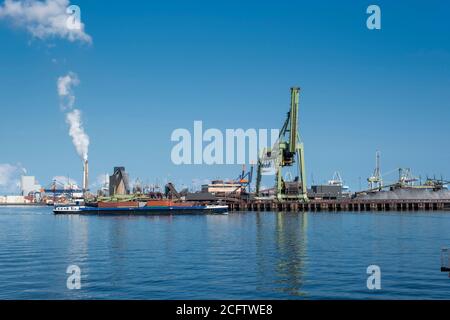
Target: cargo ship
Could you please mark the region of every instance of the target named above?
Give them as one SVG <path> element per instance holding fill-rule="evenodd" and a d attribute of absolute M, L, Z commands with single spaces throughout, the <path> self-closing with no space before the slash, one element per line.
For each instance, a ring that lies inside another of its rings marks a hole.
<path fill-rule="evenodd" d="M 164 215 L 187 214 L 228 214 L 228 205 L 209 205 L 181 202 L 176 202 L 169 200 L 150 200 L 148 201 L 130 201 L 108 202 L 99 202 L 94 205 L 83 205 L 78 203 L 66 205 L 55 205 L 53 211 L 56 214 L 117 214 L 140 215 Z"/>

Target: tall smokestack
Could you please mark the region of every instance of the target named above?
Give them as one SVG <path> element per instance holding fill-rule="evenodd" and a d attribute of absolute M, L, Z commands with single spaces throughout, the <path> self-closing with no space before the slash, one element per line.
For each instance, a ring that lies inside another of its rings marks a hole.
<path fill-rule="evenodd" d="M 88 159 L 84 160 L 83 175 L 83 183 L 82 187 L 83 189 L 83 193 L 86 193 L 88 190 L 88 176 L 89 172 L 88 165 Z"/>

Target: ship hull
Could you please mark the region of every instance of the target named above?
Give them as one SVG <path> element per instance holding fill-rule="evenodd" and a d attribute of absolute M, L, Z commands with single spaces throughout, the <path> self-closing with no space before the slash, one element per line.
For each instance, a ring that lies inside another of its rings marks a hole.
<path fill-rule="evenodd" d="M 68 206 L 64 206 L 54 207 L 53 212 L 56 214 L 72 214 L 95 215 L 187 215 L 210 214 L 228 214 L 228 206 L 223 206 L 215 205 L 213 206 L 154 206 L 132 207 L 102 207 Z"/>

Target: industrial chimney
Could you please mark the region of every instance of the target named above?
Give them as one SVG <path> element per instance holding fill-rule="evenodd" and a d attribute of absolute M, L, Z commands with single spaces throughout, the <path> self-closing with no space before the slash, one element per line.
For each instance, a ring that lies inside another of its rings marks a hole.
<path fill-rule="evenodd" d="M 89 172 L 88 165 L 88 159 L 84 160 L 83 175 L 83 183 L 82 187 L 83 189 L 83 193 L 86 193 L 88 190 L 88 176 Z"/>

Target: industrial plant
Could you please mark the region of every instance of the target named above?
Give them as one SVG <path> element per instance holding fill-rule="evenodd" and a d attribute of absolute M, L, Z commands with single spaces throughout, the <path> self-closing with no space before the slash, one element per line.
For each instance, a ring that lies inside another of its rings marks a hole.
<path fill-rule="evenodd" d="M 0 204 L 65 205 L 75 204 L 90 207 L 116 207 L 132 209 L 156 201 L 170 201 L 170 206 L 185 204 L 196 205 L 225 205 L 230 211 L 237 210 L 313 211 L 365 211 L 374 210 L 378 211 L 401 210 L 450 210 L 450 192 L 447 186 L 448 180 L 427 177 L 424 182 L 413 176 L 410 168 L 398 168 L 384 175 L 381 172 L 381 151 L 375 152 L 375 166 L 372 174 L 368 176 L 366 189 L 353 192 L 345 185 L 340 173 L 336 171 L 327 184 L 307 186 L 304 147 L 300 137 L 299 122 L 299 107 L 300 87 L 291 87 L 290 106 L 284 122 L 281 127 L 278 138 L 272 146 L 262 150 L 255 168 L 252 164 L 248 171 L 244 165 L 238 176 L 231 180 L 214 180 L 201 186 L 201 190 L 190 192 L 186 189 L 178 191 L 173 183 L 169 182 L 163 186 L 157 185 L 142 185 L 138 178 L 132 187 L 128 173 L 123 165 L 115 167 L 103 186 L 96 191 L 89 189 L 89 164 L 86 156 L 82 159 L 82 187 L 76 186 L 68 177 L 66 183 L 54 180 L 51 184 L 44 187 L 39 184 L 33 176 L 21 176 L 21 195 L 0 197 Z M 261 185 L 263 175 L 271 175 L 275 177 L 273 187 L 263 189 Z M 392 182 L 386 182 L 384 177 L 398 171 L 398 179 Z M 252 180 L 256 168 L 256 180 Z"/>

